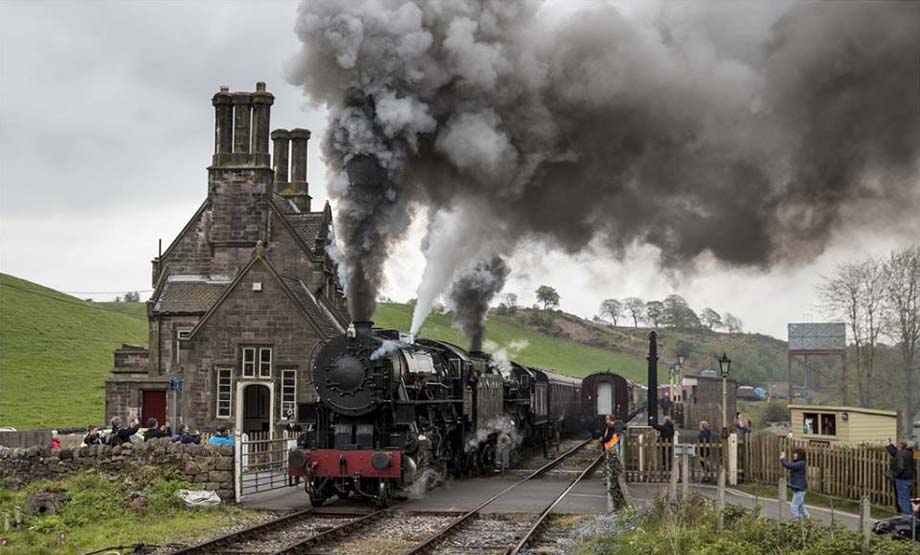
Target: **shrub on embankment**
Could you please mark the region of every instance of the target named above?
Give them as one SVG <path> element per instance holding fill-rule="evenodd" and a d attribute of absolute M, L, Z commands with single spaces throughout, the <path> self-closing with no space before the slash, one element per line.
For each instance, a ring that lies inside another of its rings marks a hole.
<path fill-rule="evenodd" d="M 617 515 L 594 538 L 584 541 L 577 552 L 581 555 L 720 555 L 724 554 L 741 555 L 781 554 L 786 555 L 856 555 L 861 553 L 861 535 L 840 525 L 831 528 L 812 520 L 804 522 L 779 522 L 762 517 L 758 512 L 730 506 L 723 511 L 724 526 L 718 531 L 719 516 L 711 500 L 694 497 L 681 504 L 679 509 L 669 514 L 664 504 L 658 501 L 649 510 L 640 513 L 625 511 Z M 915 552 L 909 542 L 897 541 L 885 536 L 872 536 L 869 552 L 874 555 L 908 555 Z"/>

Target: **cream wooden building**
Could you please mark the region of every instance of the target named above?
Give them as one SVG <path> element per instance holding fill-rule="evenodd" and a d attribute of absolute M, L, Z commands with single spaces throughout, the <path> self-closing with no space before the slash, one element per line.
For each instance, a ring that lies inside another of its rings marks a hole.
<path fill-rule="evenodd" d="M 890 437 L 892 441 L 897 441 L 898 419 L 898 412 L 842 406 L 789 405 L 790 417 L 790 432 L 795 440 L 805 441 L 813 445 L 842 445 L 885 444 Z"/>

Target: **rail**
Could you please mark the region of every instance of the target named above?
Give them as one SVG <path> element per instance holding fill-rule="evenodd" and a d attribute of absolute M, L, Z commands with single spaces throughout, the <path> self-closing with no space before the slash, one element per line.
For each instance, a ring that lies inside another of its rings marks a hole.
<path fill-rule="evenodd" d="M 421 555 L 427 553 L 443 541 L 463 524 L 468 522 L 479 514 L 481 510 L 511 490 L 543 474 L 573 454 L 595 440 L 588 439 L 532 472 L 520 480 L 510 485 L 476 507 L 433 534 L 420 544 L 407 551 L 403 552 L 403 555 Z M 581 479 L 585 475 L 584 471 L 577 480 Z M 597 460 L 591 466 L 591 470 L 597 464 Z M 552 504 L 553 508 L 561 496 Z M 568 493 L 571 487 L 562 494 Z"/>

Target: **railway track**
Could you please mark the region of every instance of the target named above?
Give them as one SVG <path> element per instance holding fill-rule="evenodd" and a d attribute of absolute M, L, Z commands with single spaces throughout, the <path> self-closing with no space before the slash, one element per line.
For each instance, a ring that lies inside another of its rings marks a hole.
<path fill-rule="evenodd" d="M 588 439 L 542 466 L 466 513 L 455 519 L 416 546 L 403 552 L 403 555 L 450 555 L 517 554 L 534 539 L 545 524 L 549 515 L 558 504 L 577 484 L 594 470 L 603 458 L 603 453 L 594 457 L 590 457 L 590 461 L 570 484 L 535 518 L 529 519 L 520 515 L 483 515 L 482 510 L 513 489 L 540 476 L 573 457 L 594 440 Z"/>
<path fill-rule="evenodd" d="M 433 554 L 516 554 L 542 529 L 549 515 L 567 493 L 596 467 L 601 457 L 585 457 L 581 451 L 593 441 L 587 439 L 510 485 L 470 511 L 464 512 L 420 512 L 400 511 L 398 506 L 369 513 L 353 513 L 309 509 L 288 515 L 173 552 L 171 555 L 371 555 L 392 554 L 412 555 Z M 583 470 L 539 515 L 523 515 L 483 514 L 482 510 L 515 488 L 543 475 L 568 461 L 579 461 Z"/>

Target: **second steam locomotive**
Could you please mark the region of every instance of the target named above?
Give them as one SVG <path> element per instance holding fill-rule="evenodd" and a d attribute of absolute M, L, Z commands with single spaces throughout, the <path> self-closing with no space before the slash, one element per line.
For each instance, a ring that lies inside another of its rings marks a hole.
<path fill-rule="evenodd" d="M 496 467 L 502 452 L 516 453 L 519 447 L 545 445 L 552 439 L 580 428 L 592 430 L 598 410 L 615 407 L 625 415 L 631 411 L 633 400 L 623 400 L 626 385 L 593 386 L 589 409 L 582 394 L 582 380 L 509 361 L 498 361 L 481 352 L 468 352 L 450 343 L 425 339 L 406 340 L 398 331 L 372 328 L 372 322 L 355 322 L 346 333 L 327 342 L 316 355 L 314 370 L 315 402 L 298 404 L 298 419 L 304 428 L 298 448 L 289 452 L 288 475 L 304 477 L 306 491 L 316 507 L 332 496 L 360 495 L 384 506 L 409 486 L 425 488 L 432 476 L 480 474 Z M 629 382 L 629 396 L 643 387 Z"/>

